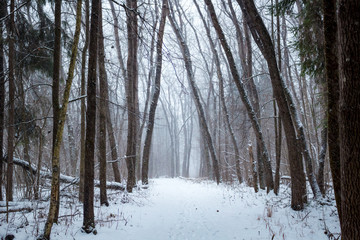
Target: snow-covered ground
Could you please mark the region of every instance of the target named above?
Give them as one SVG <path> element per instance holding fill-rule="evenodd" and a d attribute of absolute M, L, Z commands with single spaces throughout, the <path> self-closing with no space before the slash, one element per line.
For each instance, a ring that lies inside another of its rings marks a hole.
<path fill-rule="evenodd" d="M 67 239 L 108 240 L 116 239 L 129 240 L 133 239 L 150 240 L 177 239 L 183 240 L 190 239 L 198 240 L 225 239 L 262 239 L 304 239 L 311 240 L 332 239 L 331 234 L 337 236 L 340 231 L 334 201 L 321 205 L 311 201 L 305 210 L 297 212 L 290 210 L 290 201 L 289 190 L 284 185 L 279 196 L 262 192 L 255 194 L 252 188 L 236 185 L 232 186 L 221 184 L 219 186 L 211 182 L 180 179 L 168 179 L 164 178 L 152 180 L 148 189 L 139 189 L 130 194 L 113 191 L 109 192 L 110 207 L 100 207 L 97 200 L 95 211 L 97 235 L 81 233 L 82 219 L 82 204 L 70 198 L 63 198 L 60 213 L 60 224 L 53 227 L 51 239 L 63 240 Z M 0 214 L 0 238 L 10 233 L 14 235 L 16 240 L 33 239 L 42 231 L 45 222 L 48 204 L 38 204 L 38 209 L 28 213 L 10 213 L 9 225 L 5 220 L 5 214 Z M 31 206 L 31 203 L 23 203 L 19 205 Z"/>

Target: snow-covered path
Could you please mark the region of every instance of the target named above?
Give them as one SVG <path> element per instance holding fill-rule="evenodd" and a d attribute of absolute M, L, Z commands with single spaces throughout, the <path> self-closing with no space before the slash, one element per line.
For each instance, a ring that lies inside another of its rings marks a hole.
<path fill-rule="evenodd" d="M 61 218 L 61 223 L 53 228 L 52 239 L 88 239 L 110 240 L 114 239 L 131 240 L 156 240 L 177 239 L 181 240 L 192 239 L 196 240 L 227 239 L 273 239 L 299 239 L 313 239 L 319 240 L 328 238 L 324 233 L 325 225 L 332 233 L 339 233 L 339 228 L 334 206 L 322 206 L 315 204 L 308 206 L 306 210 L 299 212 L 292 211 L 289 207 L 289 197 L 284 194 L 278 197 L 271 194 L 267 195 L 263 192 L 255 194 L 251 188 L 239 186 L 233 187 L 206 182 L 197 182 L 181 179 L 157 179 L 151 181 L 149 189 L 138 190 L 128 195 L 121 193 L 109 193 L 111 207 L 96 207 L 95 213 L 98 235 L 88 235 L 81 232 L 82 217 L 80 213 L 74 217 L 66 216 L 81 211 L 82 206 L 78 203 L 62 203 L 61 215 L 66 217 Z M 39 225 L 32 220 L 33 213 L 29 213 L 28 219 L 29 225 L 17 230 L 16 239 L 34 239 L 35 227 L 41 230 L 44 223 L 44 218 Z M 0 228 L 0 236 L 4 236 L 4 223 Z M 18 225 L 18 221 L 14 220 L 14 225 Z M 9 226 L 10 231 L 13 227 Z"/>

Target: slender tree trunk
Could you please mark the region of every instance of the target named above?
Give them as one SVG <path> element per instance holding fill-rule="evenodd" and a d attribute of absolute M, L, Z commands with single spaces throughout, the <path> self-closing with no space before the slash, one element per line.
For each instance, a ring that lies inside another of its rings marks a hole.
<path fill-rule="evenodd" d="M 3 150 L 4 140 L 3 142 L 4 132 L 4 125 L 5 103 L 5 71 L 4 66 L 5 60 L 3 48 L 4 48 L 4 30 L 5 28 L 3 23 L 1 21 L 0 26 L 0 201 L 3 201 L 3 195 L 2 191 L 3 181 L 3 161 L 2 159 L 4 154 Z M 6 16 L 6 12 L 7 1 L 5 0 L 1 0 L 0 3 L 0 19 L 1 19 Z"/>
<path fill-rule="evenodd" d="M 102 5 L 100 0 L 99 15 L 98 38 L 98 47 L 99 85 L 100 96 L 99 113 L 99 138 L 98 146 L 99 144 L 100 177 L 100 204 L 107 206 L 109 205 L 107 198 L 106 185 L 107 166 L 106 155 L 107 150 L 106 137 L 106 127 L 107 123 L 106 118 L 107 96 L 107 90 L 108 92 L 107 83 L 107 77 L 105 65 L 105 59 L 104 40 L 102 23 Z"/>
<path fill-rule="evenodd" d="M 85 151 L 85 143 L 86 125 L 85 120 L 86 122 L 86 109 L 85 98 L 83 97 L 81 100 L 81 140 L 80 145 L 81 143 L 80 150 L 80 171 L 79 196 L 79 201 L 83 202 L 84 186 L 84 179 Z M 82 51 L 81 72 L 81 96 L 84 96 L 85 96 L 86 92 L 86 76 L 85 72 L 86 68 L 86 54 L 88 49 L 89 41 L 89 30 L 90 32 L 89 25 L 90 25 L 89 20 L 89 14 L 90 16 L 89 9 L 89 0 L 85 0 L 85 41 L 84 46 Z"/>
<path fill-rule="evenodd" d="M 146 136 L 144 146 L 142 165 L 142 184 L 148 184 L 148 177 L 149 159 L 152 139 L 152 135 L 154 126 L 155 118 L 155 114 L 160 93 L 160 86 L 162 63 L 162 52 L 163 38 L 166 20 L 166 17 L 168 13 L 168 5 L 167 0 L 163 0 L 162 5 L 162 9 L 160 23 L 158 33 L 158 37 L 156 45 L 156 50 L 157 54 L 156 61 L 156 70 L 154 90 L 151 102 L 149 113 L 149 118 L 147 126 Z"/>
<path fill-rule="evenodd" d="M 9 58 L 8 62 L 9 66 L 9 77 L 8 75 L 9 83 L 9 96 L 8 119 L 8 146 L 7 153 L 8 157 L 7 172 L 6 200 L 8 204 L 8 202 L 13 200 L 13 163 L 14 143 L 14 139 L 15 131 L 14 127 L 15 103 L 14 104 L 15 98 L 15 78 L 14 74 L 15 62 L 15 15 L 14 11 L 15 7 L 15 1 L 11 0 L 10 4 L 10 8 L 9 37 L 8 35 L 9 41 Z"/>
<path fill-rule="evenodd" d="M 342 224 L 341 199 L 341 183 L 340 160 L 339 117 L 339 93 L 340 85 L 339 87 L 338 56 L 337 57 L 338 49 L 337 33 L 338 29 L 336 17 L 337 1 L 335 0 L 323 0 L 324 20 L 325 55 L 325 66 L 327 86 L 327 112 L 328 136 L 329 158 L 330 165 L 337 208 L 340 221 Z"/>
<path fill-rule="evenodd" d="M 137 99 L 138 76 L 137 52 L 138 46 L 138 34 L 137 9 L 137 0 L 126 0 L 127 11 L 127 21 L 128 43 L 127 75 L 127 97 L 128 115 L 128 132 L 127 141 L 126 160 L 128 172 L 127 189 L 128 192 L 132 192 L 132 188 L 136 185 L 135 173 L 135 168 L 137 151 L 137 125 L 138 127 L 137 105 L 138 97 Z"/>
<path fill-rule="evenodd" d="M 257 192 L 258 192 L 259 188 L 258 190 L 258 186 L 257 173 L 256 165 L 254 161 L 254 159 L 252 145 L 249 145 L 249 149 L 248 147 L 249 152 L 250 162 L 252 170 L 253 182 L 254 191 Z"/>
<path fill-rule="evenodd" d="M 89 41 L 89 50 L 88 71 L 87 96 L 86 128 L 85 153 L 84 178 L 84 194 L 83 209 L 84 212 L 82 229 L 87 233 L 95 232 L 94 207 L 94 158 L 96 115 L 96 93 L 97 63 L 98 41 L 98 31 L 100 8 L 100 0 L 92 0 L 91 17 L 91 23 Z"/>
<path fill-rule="evenodd" d="M 318 168 L 317 179 L 321 193 L 324 195 L 325 195 L 324 175 L 324 170 L 325 160 L 327 149 L 328 142 L 327 131 L 328 131 L 327 126 L 324 126 L 322 130 L 321 131 L 321 145 L 320 152 L 318 158 L 319 167 Z"/>
<path fill-rule="evenodd" d="M 292 187 L 292 198 L 291 207 L 295 210 L 300 210 L 304 208 L 304 203 L 307 203 L 306 190 L 306 184 L 304 170 L 301 155 L 301 151 L 298 146 L 298 141 L 288 105 L 292 104 L 287 102 L 290 100 L 286 95 L 287 90 L 283 81 L 280 76 L 276 60 L 274 48 L 267 30 L 258 12 L 253 1 L 237 0 L 242 10 L 245 19 L 252 33 L 254 39 L 264 56 L 267 62 L 272 83 L 274 95 L 276 98 L 278 103 L 280 116 L 283 123 L 288 146 Z"/>
<path fill-rule="evenodd" d="M 257 142 L 261 143 L 262 152 L 262 156 L 264 161 L 266 174 L 266 183 L 268 191 L 272 190 L 274 186 L 273 183 L 273 179 L 270 160 L 268 154 L 267 150 L 260 126 L 255 112 L 250 102 L 243 84 L 238 73 L 234 59 L 231 51 L 217 18 L 214 7 L 211 0 L 204 0 L 210 13 L 212 22 L 219 38 L 222 46 L 226 55 L 229 65 L 231 73 L 239 92 L 242 100 L 246 108 L 254 130 L 257 140 Z"/>
<path fill-rule="evenodd" d="M 202 127 L 201 127 L 204 131 L 205 139 L 210 151 L 210 154 L 212 159 L 215 178 L 218 185 L 221 181 L 220 176 L 220 169 L 218 159 L 215 150 L 211 135 L 206 121 L 204 111 L 200 101 L 200 97 L 198 91 L 194 78 L 194 74 L 192 66 L 192 62 L 190 56 L 191 56 L 187 45 L 184 38 L 181 33 L 180 30 L 172 16 L 169 13 L 169 20 L 174 31 L 176 35 L 185 63 L 187 73 L 187 77 L 192 90 L 192 92 L 196 106 L 199 117 L 200 123 Z"/>
<path fill-rule="evenodd" d="M 59 110 L 59 115 L 57 132 L 55 133 L 56 137 L 55 142 L 53 146 L 52 163 L 52 175 L 51 194 L 49 211 L 47 220 L 45 224 L 44 231 L 43 235 L 38 239 L 50 239 L 51 229 L 53 224 L 57 219 L 59 211 L 60 201 L 60 195 L 59 191 L 60 185 L 60 151 L 62 143 L 63 133 L 65 123 L 71 87 L 73 79 L 76 62 L 77 51 L 81 28 L 81 13 L 82 1 L 78 0 L 77 4 L 76 13 L 76 26 L 70 61 L 69 69 L 65 89 L 63 95 L 62 106 Z M 60 64 L 60 62 L 55 62 L 55 64 Z"/>
<path fill-rule="evenodd" d="M 234 132 L 230 123 L 230 120 L 228 112 L 225 101 L 224 90 L 224 80 L 223 75 L 221 70 L 221 66 L 218 54 L 216 50 L 215 45 L 211 37 L 210 30 L 206 23 L 206 22 L 200 10 L 198 5 L 196 4 L 197 9 L 199 13 L 206 30 L 208 39 L 210 44 L 210 46 L 214 56 L 217 74 L 219 80 L 220 96 L 220 100 L 226 125 L 229 131 L 232 143 L 234 148 L 235 154 L 235 167 L 237 176 L 239 183 L 242 183 L 241 171 L 240 166 L 240 155 L 238 147 L 238 145 Z"/>
<path fill-rule="evenodd" d="M 339 54 L 339 75 L 340 95 L 339 104 L 340 108 L 339 115 L 340 144 L 341 174 L 341 212 L 342 222 L 341 227 L 343 240 L 360 239 L 360 207 L 359 203 L 360 193 L 360 143 L 359 139 L 360 133 L 360 44 L 360 33 L 359 29 L 360 17 L 360 2 L 356 0 L 339 0 L 338 18 Z"/>

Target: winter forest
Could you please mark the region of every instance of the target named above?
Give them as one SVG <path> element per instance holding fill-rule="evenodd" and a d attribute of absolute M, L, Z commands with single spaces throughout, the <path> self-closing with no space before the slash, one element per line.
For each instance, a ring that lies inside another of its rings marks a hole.
<path fill-rule="evenodd" d="M 333 239 L 360 240 L 360 1 L 354 0 L 54 0 L 0 0 L 0 239 L 110 239 L 197 239 Z"/>

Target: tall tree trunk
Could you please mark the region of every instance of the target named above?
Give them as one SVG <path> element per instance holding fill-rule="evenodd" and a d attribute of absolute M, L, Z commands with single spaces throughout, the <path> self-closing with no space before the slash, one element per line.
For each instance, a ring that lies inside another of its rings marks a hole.
<path fill-rule="evenodd" d="M 306 190 L 306 184 L 303 164 L 301 156 L 301 151 L 298 146 L 298 141 L 288 105 L 289 100 L 286 96 L 285 91 L 287 90 L 283 81 L 280 76 L 276 60 L 274 48 L 267 30 L 258 12 L 253 1 L 237 0 L 242 10 L 245 19 L 252 33 L 254 39 L 264 56 L 267 62 L 272 83 L 274 95 L 276 98 L 278 103 L 280 116 L 283 123 L 287 141 L 290 165 L 292 192 L 292 196 L 291 207 L 295 210 L 300 210 L 304 208 L 304 203 L 307 203 Z"/>
<path fill-rule="evenodd" d="M 360 239 L 360 208 L 359 204 L 360 192 L 360 143 L 359 139 L 360 133 L 360 44 L 360 33 L 359 29 L 360 17 L 360 2 L 356 0 L 339 0 L 338 18 L 339 54 L 339 75 L 340 95 L 339 104 L 340 108 L 339 115 L 340 144 L 341 174 L 341 212 L 342 222 L 341 227 L 343 240 L 354 239 Z"/>
<path fill-rule="evenodd" d="M 328 131 L 327 126 L 324 126 L 321 131 L 321 146 L 318 158 L 318 162 L 319 166 L 318 168 L 317 179 L 321 193 L 324 195 L 325 195 L 324 175 L 325 158 L 326 156 L 328 142 L 327 131 Z"/>
<path fill-rule="evenodd" d="M 98 40 L 98 47 L 99 85 L 100 96 L 99 113 L 99 141 L 98 143 L 99 147 L 100 175 L 100 204 L 108 206 L 109 204 L 107 199 L 106 184 L 107 165 L 106 158 L 107 153 L 106 134 L 106 127 L 107 123 L 106 118 L 107 118 L 106 114 L 107 100 L 107 90 L 108 92 L 107 83 L 107 77 L 105 65 L 105 56 L 104 41 L 103 30 L 102 23 L 103 25 L 102 16 L 102 5 L 100 0 L 99 13 Z"/>
<path fill-rule="evenodd" d="M 338 49 L 337 31 L 338 31 L 336 16 L 337 2 L 336 0 L 323 0 L 324 20 L 325 57 L 325 66 L 327 86 L 327 114 L 328 136 L 329 158 L 331 172 L 336 202 L 340 223 L 342 222 L 341 201 L 341 176 L 340 167 L 339 122 L 339 91 L 340 87 L 339 84 L 338 55 L 337 57 Z"/>
<path fill-rule="evenodd" d="M 163 0 L 162 5 L 162 9 L 160 23 L 158 33 L 158 37 L 156 45 L 156 53 L 157 51 L 156 63 L 155 84 L 149 112 L 149 118 L 147 126 L 146 136 L 144 146 L 142 165 L 142 184 L 148 184 L 148 179 L 149 159 L 152 139 L 152 135 L 154 126 L 155 118 L 155 114 L 160 93 L 160 86 L 162 63 L 162 52 L 163 38 L 166 20 L 166 17 L 168 13 L 168 5 L 167 0 Z"/>
<path fill-rule="evenodd" d="M 81 143 L 80 150 L 80 168 L 79 173 L 80 171 L 79 194 L 79 201 L 83 202 L 84 186 L 84 182 L 85 148 L 86 122 L 85 124 L 86 118 L 86 106 L 85 102 L 86 88 L 86 76 L 85 72 L 86 68 L 86 54 L 88 49 L 89 41 L 89 30 L 90 32 L 89 24 L 90 26 L 89 19 L 90 12 L 89 5 L 89 0 L 85 0 L 85 41 L 84 46 L 82 51 L 81 70 L 81 96 L 83 97 L 81 100 L 81 140 L 80 145 Z"/>
<path fill-rule="evenodd" d="M 89 42 L 89 50 L 88 71 L 87 96 L 86 128 L 85 153 L 84 180 L 84 195 L 83 208 L 84 210 L 83 225 L 82 229 L 87 233 L 95 232 L 94 209 L 94 158 L 96 115 L 96 97 L 97 63 L 98 41 L 98 31 L 100 8 L 100 0 L 92 0 L 91 15 L 91 22 Z"/>
<path fill-rule="evenodd" d="M 137 133 L 138 120 L 137 112 L 138 114 L 137 103 L 138 99 L 137 95 L 138 79 L 138 66 L 137 61 L 138 39 L 137 5 L 137 0 L 126 0 L 127 11 L 127 22 L 128 44 L 127 74 L 127 97 L 126 95 L 127 100 L 128 124 L 127 146 L 126 155 L 126 159 L 128 174 L 127 187 L 127 191 L 131 192 L 136 183 L 135 174 L 135 170 L 137 150 Z"/>
<path fill-rule="evenodd" d="M 250 102 L 243 84 L 238 73 L 234 59 L 231 51 L 217 18 L 214 7 L 211 0 L 205 0 L 206 5 L 211 17 L 212 22 L 225 53 L 227 58 L 231 73 L 240 94 L 242 100 L 246 108 L 254 130 L 257 140 L 257 142 L 261 143 L 262 152 L 262 156 L 264 161 L 266 174 L 266 183 L 268 191 L 272 190 L 274 186 L 273 185 L 273 179 L 270 160 L 268 154 L 268 153 L 259 123 L 255 112 Z"/>
<path fill-rule="evenodd" d="M 15 103 L 14 104 L 15 98 L 15 78 L 14 74 L 15 62 L 15 15 L 14 11 L 15 7 L 15 1 L 11 0 L 10 5 L 10 11 L 9 34 L 8 36 L 9 40 L 9 58 L 8 62 L 9 66 L 9 96 L 8 119 L 8 138 L 7 145 L 8 143 L 7 153 L 8 157 L 7 172 L 6 200 L 8 204 L 8 202 L 13 200 L 13 163 L 14 143 L 14 139 L 15 131 L 14 127 Z"/>
<path fill-rule="evenodd" d="M 50 239 L 51 229 L 54 222 L 56 222 L 58 215 L 60 203 L 60 194 L 59 190 L 60 186 L 60 152 L 63 135 L 63 132 L 66 119 L 67 109 L 69 100 L 70 92 L 74 74 L 79 39 L 80 37 L 81 25 L 82 1 L 78 0 L 77 4 L 76 13 L 76 26 L 72 48 L 68 74 L 66 81 L 65 89 L 63 95 L 62 106 L 59 110 L 59 115 L 57 132 L 55 133 L 56 137 L 55 142 L 53 146 L 52 161 L 52 173 L 51 194 L 49 211 L 47 220 L 44 228 L 44 232 L 40 239 Z M 60 61 L 58 62 L 55 61 L 54 64 L 60 65 Z"/>
<path fill-rule="evenodd" d="M 213 142 L 205 117 L 204 110 L 201 104 L 199 95 L 197 87 L 195 82 L 191 59 L 189 49 L 182 34 L 181 33 L 179 28 L 176 23 L 171 14 L 169 14 L 169 20 L 177 38 L 179 46 L 181 50 L 183 58 L 184 58 L 187 75 L 188 80 L 191 87 L 192 93 L 195 103 L 199 117 L 201 128 L 203 129 L 206 142 L 209 148 L 212 160 L 214 173 L 217 184 L 219 184 L 221 180 L 220 177 L 220 169 Z"/>
<path fill-rule="evenodd" d="M 2 159 L 4 154 L 3 150 L 4 140 L 3 142 L 4 132 L 4 125 L 5 103 L 5 71 L 4 66 L 5 60 L 3 46 L 4 48 L 4 30 L 5 28 L 3 23 L 1 21 L 0 26 L 0 201 L 3 201 L 3 195 L 2 191 L 3 181 L 3 161 Z M 5 0 L 1 0 L 0 3 L 0 19 L 1 19 L 6 16 L 6 12 L 7 1 Z"/>

